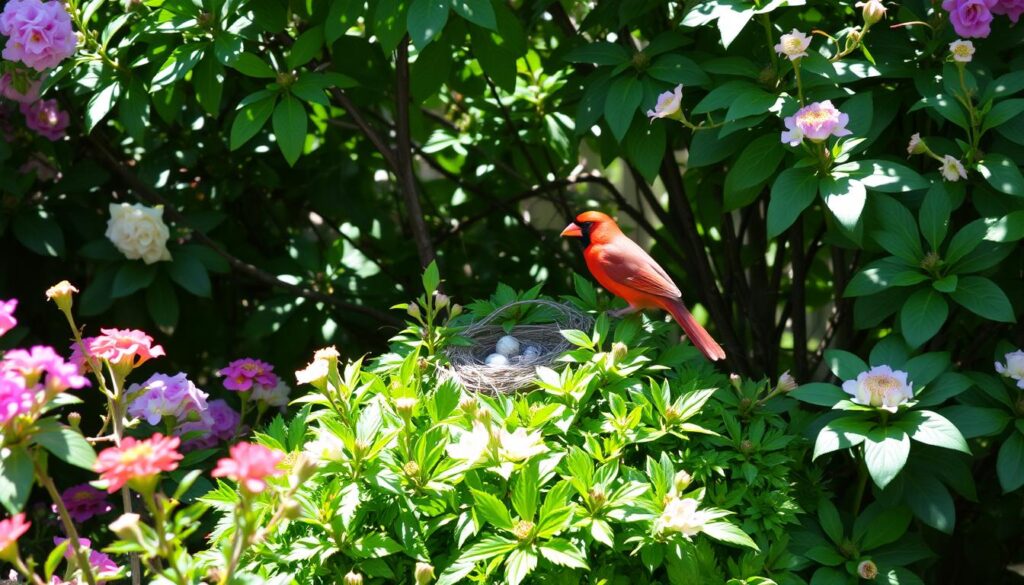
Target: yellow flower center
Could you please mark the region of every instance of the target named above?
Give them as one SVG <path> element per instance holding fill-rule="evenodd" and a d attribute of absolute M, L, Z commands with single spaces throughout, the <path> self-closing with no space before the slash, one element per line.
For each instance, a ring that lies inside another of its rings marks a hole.
<path fill-rule="evenodd" d="M 535 526 L 531 521 L 520 520 L 513 529 L 513 533 L 517 539 L 521 541 L 527 539 L 530 535 Z"/>
<path fill-rule="evenodd" d="M 958 44 L 953 46 L 953 52 L 956 57 L 967 58 L 971 57 L 973 51 L 968 44 Z"/>
<path fill-rule="evenodd" d="M 151 445 L 147 443 L 142 443 L 122 452 L 120 459 L 121 464 L 129 464 L 146 457 L 153 455 L 154 451 Z"/>
<path fill-rule="evenodd" d="M 795 54 L 803 51 L 803 43 L 801 39 L 795 36 L 788 36 L 782 41 L 783 47 L 785 50 L 786 54 Z"/>
<path fill-rule="evenodd" d="M 872 396 L 883 397 L 889 391 L 900 388 L 902 385 L 896 378 L 886 375 L 868 376 L 865 382 Z"/>
<path fill-rule="evenodd" d="M 816 125 L 824 123 L 831 119 L 831 113 L 824 110 L 810 110 L 800 115 L 800 122 L 803 124 L 809 124 Z"/>

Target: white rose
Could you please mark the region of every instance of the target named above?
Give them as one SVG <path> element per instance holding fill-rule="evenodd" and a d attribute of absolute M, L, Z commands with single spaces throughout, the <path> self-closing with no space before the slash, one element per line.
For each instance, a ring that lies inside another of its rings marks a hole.
<path fill-rule="evenodd" d="M 287 406 L 291 389 L 283 380 L 279 380 L 277 385 L 273 387 L 264 386 L 261 384 L 254 384 L 251 393 L 253 399 L 259 400 L 265 402 L 268 406 L 281 407 Z"/>
<path fill-rule="evenodd" d="M 107 226 L 106 236 L 127 259 L 143 259 L 147 265 L 160 261 L 167 261 L 172 259 L 166 245 L 169 238 L 169 229 L 162 219 L 163 207 L 159 206 L 153 208 L 138 204 L 121 203 L 109 205 L 110 217 Z"/>

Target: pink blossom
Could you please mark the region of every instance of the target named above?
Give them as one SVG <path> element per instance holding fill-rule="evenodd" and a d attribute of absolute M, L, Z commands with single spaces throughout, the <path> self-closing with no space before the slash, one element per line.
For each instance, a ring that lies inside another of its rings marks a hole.
<path fill-rule="evenodd" d="M 94 469 L 108 484 L 108 492 L 113 493 L 132 480 L 144 480 L 156 477 L 159 473 L 172 471 L 177 468 L 182 456 L 177 450 L 181 440 L 176 437 L 166 437 L 158 433 L 148 439 L 140 441 L 132 437 L 125 437 L 119 446 L 110 447 L 99 453 Z"/>
<path fill-rule="evenodd" d="M 18 299 L 9 299 L 11 300 L 4 301 L 0 300 L 0 336 L 2 336 L 17 325 L 17 319 L 13 316 L 18 303 Z"/>
<path fill-rule="evenodd" d="M 82 523 L 94 517 L 108 513 L 113 509 L 105 493 L 87 484 L 78 484 L 63 491 L 61 497 L 72 520 L 76 523 Z M 52 512 L 57 513 L 55 505 Z"/>
<path fill-rule="evenodd" d="M 830 136 L 842 137 L 852 133 L 845 128 L 849 121 L 848 115 L 837 110 L 830 101 L 826 100 L 822 102 L 816 102 L 802 108 L 792 116 L 783 119 L 788 131 L 782 132 L 781 141 L 795 147 L 805 138 L 815 142 L 822 142 Z"/>
<path fill-rule="evenodd" d="M 273 366 L 265 362 L 251 358 L 244 358 L 232 361 L 225 367 L 218 371 L 218 375 L 225 376 L 224 385 L 226 389 L 238 391 L 249 391 L 255 383 L 271 388 L 275 387 L 280 379 L 273 372 Z"/>
<path fill-rule="evenodd" d="M 24 377 L 14 372 L 0 370 L 0 425 L 5 425 L 13 418 L 31 412 L 36 405 L 37 387 L 26 387 Z"/>
<path fill-rule="evenodd" d="M 41 381 L 42 375 L 46 373 L 45 386 L 50 393 L 61 392 L 68 389 L 78 389 L 88 385 L 87 379 L 81 375 L 79 368 L 76 364 L 67 362 L 50 347 L 46 346 L 33 346 L 30 350 L 16 349 L 7 352 L 0 363 L 0 370 L 17 373 L 26 379 L 26 385 L 32 386 Z"/>
<path fill-rule="evenodd" d="M 120 571 L 120 567 L 106 554 L 95 550 L 91 550 L 92 545 L 91 540 L 79 537 L 78 540 L 80 545 L 86 549 L 89 549 L 88 561 L 94 573 L 99 577 L 112 577 Z M 75 553 L 69 545 L 64 554 L 65 558 L 70 560 L 74 557 Z M 53 541 L 55 545 L 59 545 L 68 539 L 61 537 L 54 537 Z M 97 583 L 104 583 L 107 579 L 97 579 Z M 64 583 L 58 580 L 57 583 Z"/>
<path fill-rule="evenodd" d="M 942 8 L 949 12 L 949 18 L 957 34 L 962 37 L 975 38 L 983 38 L 988 37 L 991 31 L 991 23 L 993 19 L 992 11 L 998 0 L 943 0 Z"/>
<path fill-rule="evenodd" d="M 225 477 L 235 480 L 247 491 L 254 494 L 258 494 L 265 490 L 267 486 L 265 478 L 269 476 L 278 476 L 284 472 L 278 466 L 285 454 L 278 450 L 273 450 L 261 445 L 243 442 L 230 447 L 230 458 L 221 458 L 212 473 L 212 477 Z"/>
<path fill-rule="evenodd" d="M 128 413 L 133 416 L 144 419 L 151 425 L 159 425 L 164 416 L 171 416 L 183 423 L 191 413 L 200 413 L 206 410 L 208 394 L 199 390 L 182 372 L 172 376 L 156 373 L 142 384 L 133 384 L 126 392 L 129 402 Z"/>
<path fill-rule="evenodd" d="M 141 330 L 118 329 L 110 328 L 101 330 L 102 335 L 83 339 L 87 357 L 105 360 L 115 365 L 126 365 L 132 368 L 138 367 L 150 359 L 165 355 L 162 346 L 153 344 L 153 338 Z M 71 362 L 81 365 L 86 361 L 78 344 L 72 344 Z"/>
<path fill-rule="evenodd" d="M 6 45 L 2 52 L 2 58 L 12 61 L 19 61 L 40 72 L 58 65 L 62 61 L 74 54 L 77 44 L 77 38 L 73 29 L 70 16 L 62 3 L 57 0 L 45 2 L 38 0 L 9 0 L 0 16 L 0 34 L 7 37 Z"/>
<path fill-rule="evenodd" d="M 0 78 L 0 96 L 21 103 L 31 103 L 39 99 L 41 83 L 41 80 L 34 80 L 26 79 L 22 82 L 16 81 L 11 73 L 5 73 Z"/>
<path fill-rule="evenodd" d="M 225 400 L 219 399 L 208 402 L 208 408 L 200 414 L 199 420 L 186 422 L 179 427 L 179 432 L 183 435 L 199 433 L 197 437 L 186 439 L 183 449 L 187 451 L 191 450 L 212 448 L 222 441 L 230 440 L 235 436 L 241 421 L 240 415 Z"/>
<path fill-rule="evenodd" d="M 0 553 L 5 553 L 17 545 L 17 541 L 28 529 L 32 524 L 25 521 L 25 514 L 19 513 L 6 520 L 0 521 Z"/>
<path fill-rule="evenodd" d="M 68 113 L 60 109 L 55 99 L 37 101 L 31 104 L 21 104 L 20 109 L 25 118 L 26 126 L 41 136 L 51 141 L 57 141 L 66 136 L 66 130 L 69 126 L 70 122 Z"/>
<path fill-rule="evenodd" d="M 1024 15 L 1024 0 L 998 0 L 991 9 L 992 13 L 999 15 L 1007 15 L 1013 23 L 1016 24 L 1023 13 Z"/>

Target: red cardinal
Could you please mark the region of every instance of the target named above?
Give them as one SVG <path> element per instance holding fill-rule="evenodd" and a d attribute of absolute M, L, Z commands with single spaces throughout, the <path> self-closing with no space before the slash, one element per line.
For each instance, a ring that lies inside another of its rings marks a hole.
<path fill-rule="evenodd" d="M 660 308 L 669 312 L 682 328 L 690 340 L 710 361 L 725 359 L 725 351 L 694 318 L 681 300 L 681 292 L 661 266 L 637 244 L 627 237 L 612 218 L 602 212 L 588 211 L 579 215 L 560 234 L 564 237 L 581 237 L 585 246 L 584 258 L 591 273 L 606 290 L 628 302 L 630 307 L 610 313 L 614 316 L 620 316 L 648 308 Z"/>

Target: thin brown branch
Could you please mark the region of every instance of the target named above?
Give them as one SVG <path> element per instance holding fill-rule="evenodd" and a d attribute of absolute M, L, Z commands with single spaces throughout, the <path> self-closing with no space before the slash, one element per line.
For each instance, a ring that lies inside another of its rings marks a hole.
<path fill-rule="evenodd" d="M 335 87 L 331 89 L 331 94 L 334 99 L 342 108 L 346 110 L 356 124 L 367 138 L 371 142 L 381 155 L 392 171 L 398 174 L 399 162 L 394 152 L 372 126 L 368 122 L 358 106 L 354 104 L 342 90 Z"/>

